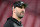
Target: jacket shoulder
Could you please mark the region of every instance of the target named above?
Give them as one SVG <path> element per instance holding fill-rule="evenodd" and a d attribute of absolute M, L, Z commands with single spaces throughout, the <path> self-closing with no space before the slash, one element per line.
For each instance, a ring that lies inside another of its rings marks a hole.
<path fill-rule="evenodd" d="M 14 27 L 13 22 L 11 20 L 7 20 L 5 24 L 4 23 L 4 27 Z"/>

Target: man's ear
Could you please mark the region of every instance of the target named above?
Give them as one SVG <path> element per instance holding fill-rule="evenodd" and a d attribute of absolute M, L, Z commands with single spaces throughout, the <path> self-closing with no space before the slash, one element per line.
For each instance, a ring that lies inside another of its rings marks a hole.
<path fill-rule="evenodd" d="M 14 13 L 15 11 L 14 6 L 13 5 L 12 10 Z"/>

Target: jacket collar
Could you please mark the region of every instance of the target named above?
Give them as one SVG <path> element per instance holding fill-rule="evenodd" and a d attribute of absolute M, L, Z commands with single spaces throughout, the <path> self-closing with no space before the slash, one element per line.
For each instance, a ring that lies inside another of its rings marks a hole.
<path fill-rule="evenodd" d="M 22 25 L 20 20 L 20 22 L 16 19 L 11 17 L 6 20 L 10 20 L 16 23 L 17 25 L 21 26 Z"/>

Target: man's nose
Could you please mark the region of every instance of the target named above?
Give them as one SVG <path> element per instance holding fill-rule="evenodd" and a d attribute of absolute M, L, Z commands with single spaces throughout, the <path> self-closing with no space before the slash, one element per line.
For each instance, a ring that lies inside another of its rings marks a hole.
<path fill-rule="evenodd" d="M 22 11 L 25 11 L 25 9 L 22 9 Z"/>
<path fill-rule="evenodd" d="M 21 10 L 25 12 L 25 9 L 23 9 Z"/>

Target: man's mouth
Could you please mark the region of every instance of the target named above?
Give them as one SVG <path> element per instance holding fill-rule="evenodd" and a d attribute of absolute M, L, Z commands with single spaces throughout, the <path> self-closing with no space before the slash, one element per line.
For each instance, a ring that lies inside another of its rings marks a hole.
<path fill-rule="evenodd" d="M 21 15 L 24 15 L 24 13 L 21 13 Z"/>

